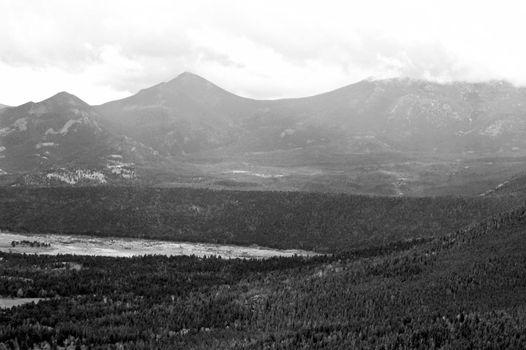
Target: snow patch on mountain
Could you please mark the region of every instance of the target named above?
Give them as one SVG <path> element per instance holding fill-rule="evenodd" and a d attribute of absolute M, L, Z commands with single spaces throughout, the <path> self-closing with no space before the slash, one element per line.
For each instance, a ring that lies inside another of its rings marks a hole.
<path fill-rule="evenodd" d="M 69 131 L 72 126 L 76 124 L 80 124 L 84 122 L 85 122 L 85 118 L 79 118 L 81 119 L 76 119 L 68 120 L 64 125 L 59 131 L 55 131 L 53 128 L 49 128 L 45 133 L 45 135 L 51 135 L 49 134 L 55 135 L 59 134 L 62 135 L 66 135 Z"/>
<path fill-rule="evenodd" d="M 59 132 L 62 135 L 66 135 L 71 127 L 76 124 L 78 123 L 82 123 L 82 119 L 77 119 L 79 120 L 71 120 L 67 121 Z"/>

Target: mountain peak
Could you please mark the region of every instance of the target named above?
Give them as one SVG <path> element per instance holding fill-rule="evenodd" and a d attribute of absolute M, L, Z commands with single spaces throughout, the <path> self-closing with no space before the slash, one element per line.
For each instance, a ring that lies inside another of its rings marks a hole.
<path fill-rule="evenodd" d="M 76 96 L 65 91 L 62 91 L 40 102 L 43 103 L 53 103 L 58 105 L 83 106 L 87 106 L 87 103 L 82 100 Z"/>
<path fill-rule="evenodd" d="M 203 79 L 203 78 L 192 72 L 188 71 L 185 71 L 181 73 L 174 79 L 188 78 L 189 77 L 199 78 Z"/>
<path fill-rule="evenodd" d="M 209 95 L 224 94 L 228 92 L 214 84 L 208 80 L 196 74 L 189 72 L 183 72 L 173 79 L 167 82 L 156 85 L 153 90 L 151 89 L 144 89 L 149 93 L 156 91 L 165 94 L 181 93 L 190 96 L 201 96 L 205 94 Z"/>
<path fill-rule="evenodd" d="M 182 84 L 180 83 L 187 84 L 207 84 L 205 83 L 211 84 L 209 81 L 202 77 L 198 75 L 191 72 L 185 71 L 177 76 L 173 79 L 166 83 L 170 85 L 175 84 Z"/>

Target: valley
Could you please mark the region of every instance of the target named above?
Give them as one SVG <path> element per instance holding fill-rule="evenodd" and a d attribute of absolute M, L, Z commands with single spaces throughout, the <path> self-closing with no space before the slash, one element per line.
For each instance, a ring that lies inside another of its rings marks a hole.
<path fill-rule="evenodd" d="M 183 188 L 163 188 L 116 186 L 89 186 L 85 187 L 20 188 L 16 187 L 0 187 L 0 229 L 11 232 L 77 235 L 92 235 L 102 237 L 122 237 L 249 246 L 253 244 L 277 249 L 300 249 L 328 253 L 332 253 L 400 241 L 406 239 L 435 238 L 521 205 L 523 201 L 520 196 L 434 197 L 383 197 L 325 193 L 261 191 L 236 191 Z"/>
<path fill-rule="evenodd" d="M 266 1 L 160 0 L 73 1 L 0 0 L 0 311 L 0 350 L 526 350 L 526 77 L 524 40 L 526 3 L 519 1 Z"/>
<path fill-rule="evenodd" d="M 0 253 L 0 294 L 11 297 L 44 298 L 38 302 L 0 311 L 0 324 L 4 325 L 0 340 L 8 348 L 45 347 L 55 343 L 65 346 L 90 346 L 96 349 L 119 347 L 134 349 L 160 348 L 217 349 L 281 349 L 310 348 L 342 349 L 355 348 L 487 348 L 521 349 L 526 346 L 525 325 L 526 238 L 524 234 L 525 208 L 519 207 L 452 233 L 427 241 L 350 250 L 342 254 L 308 257 L 276 257 L 260 260 L 201 258 L 185 256 L 148 256 L 125 258 L 63 255 L 53 256 Z"/>
<path fill-rule="evenodd" d="M 86 236 L 78 235 L 74 236 L 62 235 L 20 234 L 9 232 L 0 232 L 0 252 L 24 254 L 51 255 L 78 255 L 120 257 L 128 257 L 150 255 L 162 255 L 166 256 L 183 255 L 202 257 L 213 256 L 229 259 L 233 258 L 252 259 L 260 259 L 278 256 L 287 257 L 296 256 L 313 256 L 317 253 L 293 249 L 287 250 L 271 249 L 257 246 L 248 247 L 199 243 L 171 242 L 152 240 L 113 238 Z M 12 242 L 21 242 L 38 243 L 31 245 L 21 245 L 13 246 Z"/>
<path fill-rule="evenodd" d="M 235 95 L 194 74 L 184 73 L 172 80 L 147 88 L 130 97 L 93 107 L 66 91 L 41 101 L 0 109 L 0 348 L 5 349 L 299 349 L 443 349 L 526 348 L 525 179 L 526 141 L 526 90 L 504 82 L 440 84 L 410 79 L 366 80 L 319 95 L 298 99 L 254 100 Z"/>
<path fill-rule="evenodd" d="M 161 187 L 185 187 L 236 190 L 327 192 L 383 196 L 408 196 L 417 197 L 454 195 L 477 196 L 494 189 L 500 184 L 524 171 L 525 157 L 503 155 L 499 157 L 466 156 L 462 158 L 455 155 L 426 155 L 415 153 L 339 154 L 329 154 L 323 150 L 314 147 L 281 152 L 277 155 L 264 153 L 253 154 L 232 158 L 202 158 L 194 157 L 186 161 L 198 172 L 207 175 L 173 178 L 159 176 L 157 185 Z M 149 178 L 156 175 L 145 170 Z"/>

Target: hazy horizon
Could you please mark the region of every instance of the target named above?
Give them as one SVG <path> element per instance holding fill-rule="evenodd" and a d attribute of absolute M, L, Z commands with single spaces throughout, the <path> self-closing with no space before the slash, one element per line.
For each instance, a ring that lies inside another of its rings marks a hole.
<path fill-rule="evenodd" d="M 152 1 L 76 1 L 52 0 L 44 2 L 29 0 L 24 1 L 0 0 L 0 9 L 4 15 L 0 27 L 0 104 L 19 105 L 28 101 L 40 101 L 59 91 L 67 91 L 94 105 L 129 96 L 139 90 L 170 79 L 185 71 L 190 71 L 240 96 L 257 99 L 292 98 L 310 96 L 336 89 L 371 77 L 378 79 L 398 77 L 429 80 L 436 82 L 504 80 L 519 86 L 526 85 L 526 70 L 522 64 L 526 59 L 526 50 L 520 45 L 522 33 L 526 32 L 526 4 L 519 1 L 508 1 L 502 5 L 487 1 L 440 2 L 416 1 L 391 2 L 379 0 L 366 3 L 339 1 L 320 2 L 310 1 L 254 1 L 249 4 L 232 1 L 215 2 L 204 0 L 190 2 Z"/>

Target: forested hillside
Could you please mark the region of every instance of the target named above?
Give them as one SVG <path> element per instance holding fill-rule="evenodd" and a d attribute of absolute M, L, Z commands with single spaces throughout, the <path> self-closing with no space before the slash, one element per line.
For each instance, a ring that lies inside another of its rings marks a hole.
<path fill-rule="evenodd" d="M 249 245 L 254 244 L 271 247 L 311 249 L 322 252 L 332 252 L 420 237 L 435 237 L 479 221 L 491 215 L 511 208 L 519 203 L 519 199 L 494 197 L 488 198 L 458 198 L 454 197 L 412 198 L 376 197 L 311 193 L 281 192 L 219 191 L 175 188 L 171 189 L 116 187 L 54 188 L 0 188 L 0 229 L 18 232 L 79 234 L 92 234 L 106 236 L 143 237 L 176 240 Z"/>
<path fill-rule="evenodd" d="M 526 207 L 514 211 L 492 217 L 481 223 L 427 242 L 402 243 L 316 258 L 277 258 L 260 261 L 224 260 L 215 258 L 173 257 L 110 258 L 61 256 L 53 257 L 1 254 L 0 267 L 0 295 L 42 297 L 39 303 L 0 311 L 0 341 L 6 349 L 58 346 L 99 349 L 367 349 L 524 349 L 526 345 Z"/>

